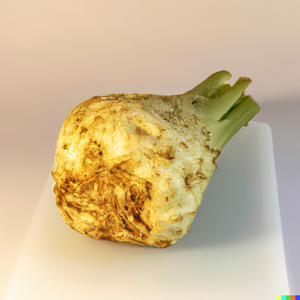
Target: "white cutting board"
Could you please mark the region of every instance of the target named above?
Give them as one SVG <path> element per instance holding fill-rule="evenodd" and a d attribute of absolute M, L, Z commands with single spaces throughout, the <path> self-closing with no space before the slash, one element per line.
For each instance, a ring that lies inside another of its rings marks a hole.
<path fill-rule="evenodd" d="M 163 249 L 90 239 L 70 229 L 64 222 L 55 204 L 55 197 L 52 191 L 53 182 L 50 175 L 27 234 L 26 239 L 4 300 L 54 300 L 70 299 L 74 300 L 113 299 L 209 299 L 245 299 L 276 299 L 276 295 L 289 294 L 281 227 L 271 131 L 267 124 L 251 122 L 249 126 L 241 130 L 224 149 L 217 162 L 218 168 L 210 182 L 189 233 L 175 244 L 168 248 Z"/>

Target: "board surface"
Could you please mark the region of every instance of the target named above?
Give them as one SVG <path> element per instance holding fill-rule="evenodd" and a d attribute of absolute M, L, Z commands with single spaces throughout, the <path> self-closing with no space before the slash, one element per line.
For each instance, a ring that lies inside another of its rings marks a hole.
<path fill-rule="evenodd" d="M 97 299 L 207 299 L 275 299 L 277 295 L 289 294 L 281 227 L 271 131 L 267 124 L 254 122 L 250 122 L 249 126 L 241 130 L 224 149 L 217 161 L 218 168 L 210 182 L 189 233 L 175 244 L 164 249 L 113 242 L 99 241 L 88 238 L 70 229 L 64 222 L 55 204 L 55 196 L 52 190 L 53 179 L 49 177 L 29 229 L 4 300 L 20 299 L 24 300 Z"/>

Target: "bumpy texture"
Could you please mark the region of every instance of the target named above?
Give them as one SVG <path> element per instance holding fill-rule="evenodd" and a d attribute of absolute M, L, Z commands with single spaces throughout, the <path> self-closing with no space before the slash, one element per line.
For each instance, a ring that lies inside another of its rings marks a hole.
<path fill-rule="evenodd" d="M 207 117 L 202 113 L 207 98 L 193 95 L 166 96 L 131 94 L 113 94 L 87 100 L 73 109 L 65 121 L 57 140 L 56 158 L 52 171 L 55 184 L 56 203 L 66 223 L 75 230 L 91 238 L 151 245 L 163 248 L 174 243 L 188 232 L 209 180 L 216 168 L 215 161 L 221 151 L 208 148 L 210 133 L 203 120 Z"/>

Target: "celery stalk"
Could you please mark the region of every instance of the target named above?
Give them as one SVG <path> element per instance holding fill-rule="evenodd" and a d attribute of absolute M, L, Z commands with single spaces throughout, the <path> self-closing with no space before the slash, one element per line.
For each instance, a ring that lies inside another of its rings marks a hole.
<path fill-rule="evenodd" d="M 255 102 L 251 96 L 244 96 L 243 94 L 248 85 L 251 83 L 251 79 L 244 77 L 239 78 L 233 86 L 224 83 L 232 76 L 228 71 L 220 71 L 213 74 L 201 83 L 191 90 L 185 93 L 184 95 L 199 95 L 207 98 L 207 105 L 205 111 L 207 118 L 206 122 L 212 135 L 209 144 L 210 148 L 222 149 L 232 137 L 238 131 L 252 119 L 257 114 L 260 109 L 259 105 Z"/>

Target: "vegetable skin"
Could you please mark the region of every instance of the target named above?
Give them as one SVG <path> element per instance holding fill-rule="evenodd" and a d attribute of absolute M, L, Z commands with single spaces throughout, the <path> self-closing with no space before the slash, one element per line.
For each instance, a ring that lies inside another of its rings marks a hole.
<path fill-rule="evenodd" d="M 226 71 L 220 71 L 212 75 L 193 89 L 181 95 L 165 96 L 146 94 L 114 94 L 94 97 L 76 106 L 66 119 L 57 139 L 56 157 L 52 172 L 55 183 L 56 204 L 66 223 L 76 231 L 95 239 L 127 242 L 164 248 L 173 244 L 188 232 L 202 199 L 203 194 L 212 175 L 216 168 L 216 160 L 222 149 L 234 134 L 258 112 L 259 107 L 250 96 L 243 96 L 244 90 L 251 81 L 247 78 L 240 78 L 232 87 L 224 83 L 231 75 Z"/>

